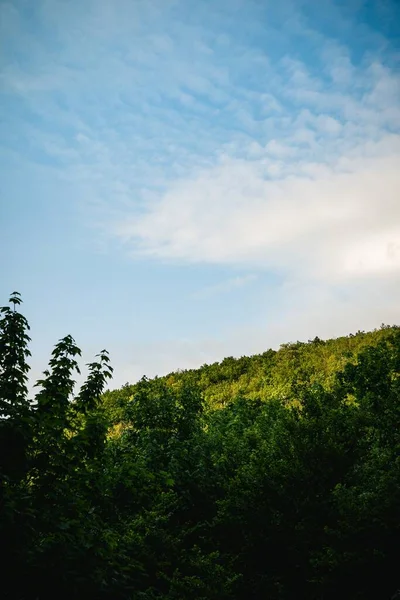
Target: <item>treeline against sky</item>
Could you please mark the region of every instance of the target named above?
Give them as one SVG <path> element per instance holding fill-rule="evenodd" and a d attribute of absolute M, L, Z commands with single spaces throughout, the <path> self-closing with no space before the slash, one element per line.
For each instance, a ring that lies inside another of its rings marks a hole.
<path fill-rule="evenodd" d="M 102 351 L 88 367 L 88 378 L 78 392 L 73 392 L 80 351 L 71 335 L 57 342 L 33 400 L 28 398 L 29 325 L 20 311 L 21 297 L 14 292 L 0 318 L 0 534 L 5 555 L 1 563 L 3 597 L 12 600 L 41 600 L 45 598 L 140 600 L 245 600 L 250 599 L 287 600 L 297 598 L 321 600 L 390 598 L 398 587 L 400 488 L 400 329 L 395 326 L 332 340 L 289 344 L 253 357 L 232 358 L 194 370 L 183 371 L 102 393 L 112 372 L 107 351 Z"/>

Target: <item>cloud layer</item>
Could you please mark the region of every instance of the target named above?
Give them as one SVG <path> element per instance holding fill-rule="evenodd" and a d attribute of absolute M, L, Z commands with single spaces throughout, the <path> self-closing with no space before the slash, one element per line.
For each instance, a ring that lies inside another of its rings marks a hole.
<path fill-rule="evenodd" d="M 303 173 L 274 179 L 268 178 L 268 171 L 275 163 L 266 159 L 255 162 L 242 160 L 226 159 L 218 166 L 201 173 L 193 180 L 180 182 L 152 206 L 147 213 L 127 220 L 117 228 L 117 233 L 133 241 L 138 252 L 154 257 L 198 262 L 223 263 L 283 271 L 292 277 L 313 277 L 329 281 L 339 281 L 362 277 L 392 275 L 400 272 L 400 204 L 398 200 L 400 189 L 400 139 L 392 135 L 376 145 L 375 156 L 340 160 L 336 166 L 307 163 L 302 166 Z"/>
<path fill-rule="evenodd" d="M 400 319 L 394 300 L 400 291 L 400 87 L 396 23 L 400 21 L 399 3 L 321 0 L 317 9 L 314 0 L 270 2 L 254 0 L 119 0 L 39 0 L 31 5 L 21 0 L 0 3 L 1 34 L 5 49 L 1 58 L 1 105 L 5 116 L 0 123 L 0 147 L 4 177 L 15 182 L 26 178 L 26 194 L 29 199 L 33 183 L 44 214 L 56 210 L 58 194 L 87 227 L 89 248 L 100 246 L 106 254 L 132 258 L 132 265 L 146 265 L 148 275 L 161 266 L 190 266 L 196 279 L 201 268 L 225 269 L 221 282 L 203 275 L 187 295 L 188 304 L 201 299 L 205 335 L 189 342 L 166 336 L 148 347 L 148 358 L 132 349 L 131 369 L 159 372 L 217 357 L 218 353 L 238 354 L 262 349 L 291 338 L 334 334 Z M 222 297 L 240 295 L 245 287 L 266 298 L 266 308 L 257 313 L 259 327 L 234 323 L 228 337 L 216 332 L 206 311 Z"/>

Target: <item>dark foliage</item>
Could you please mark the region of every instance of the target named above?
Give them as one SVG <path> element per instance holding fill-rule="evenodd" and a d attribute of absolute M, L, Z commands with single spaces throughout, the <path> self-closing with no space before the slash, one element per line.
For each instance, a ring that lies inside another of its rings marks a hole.
<path fill-rule="evenodd" d="M 80 351 L 70 335 L 57 343 L 33 401 L 27 399 L 28 322 L 18 311 L 20 296 L 14 292 L 0 319 L 0 456 L 2 568 L 2 597 L 11 600 L 42 600 L 48 598 L 138 600 L 200 600 L 389 599 L 398 587 L 400 491 L 400 329 L 394 326 L 335 340 L 290 344 L 255 357 L 229 358 L 220 363 L 151 380 L 143 378 L 138 384 L 102 394 L 112 370 L 104 349 L 89 366 L 87 381 L 74 396 L 74 376 Z"/>

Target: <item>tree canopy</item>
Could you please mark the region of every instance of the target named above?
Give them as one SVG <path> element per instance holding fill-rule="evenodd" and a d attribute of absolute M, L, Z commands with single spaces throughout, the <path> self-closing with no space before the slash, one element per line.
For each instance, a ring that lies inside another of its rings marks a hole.
<path fill-rule="evenodd" d="M 3 597 L 10 600 L 41 600 L 46 598 L 138 600 L 216 600 L 363 599 L 390 598 L 398 587 L 400 491 L 400 329 L 394 326 L 325 341 L 316 338 L 307 343 L 295 342 L 253 357 L 227 358 L 221 362 L 127 385 L 118 390 L 103 392 L 112 373 L 108 353 L 103 349 L 88 367 L 88 379 L 75 394 L 74 374 L 79 371 L 80 349 L 70 334 L 57 342 L 34 399 L 28 395 L 29 324 L 20 311 L 21 295 L 13 292 L 8 305 L 0 310 L 0 530 L 4 555 L 1 562 Z"/>

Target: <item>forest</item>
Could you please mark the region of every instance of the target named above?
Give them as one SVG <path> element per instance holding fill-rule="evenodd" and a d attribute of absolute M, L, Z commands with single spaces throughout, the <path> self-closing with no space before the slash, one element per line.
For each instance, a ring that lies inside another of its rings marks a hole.
<path fill-rule="evenodd" d="M 177 372 L 105 392 L 113 374 L 109 354 L 103 349 L 87 367 L 87 379 L 78 391 L 74 388 L 81 352 L 71 334 L 58 341 L 32 398 L 28 390 L 30 351 L 29 323 L 22 313 L 20 293 L 14 292 L 0 314 L 0 530 L 3 552 L 1 563 L 2 598 L 10 600 L 40 600 L 51 598 L 94 600 L 286 600 L 389 599 L 399 597 L 400 521 L 400 327 L 383 325 L 378 329 L 325 341 L 321 339 L 283 344 L 280 349 Z"/>

